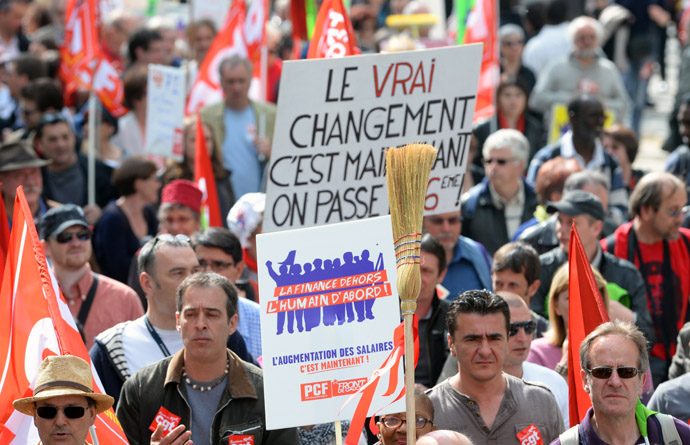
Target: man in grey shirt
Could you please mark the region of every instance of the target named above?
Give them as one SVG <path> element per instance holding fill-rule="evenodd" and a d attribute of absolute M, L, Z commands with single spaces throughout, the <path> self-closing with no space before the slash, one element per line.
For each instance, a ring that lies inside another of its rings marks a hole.
<path fill-rule="evenodd" d="M 458 431 L 468 436 L 475 444 L 492 443 L 508 444 L 513 443 L 548 443 L 557 438 L 564 428 L 561 413 L 553 394 L 542 384 L 526 382 L 501 372 L 506 354 L 510 327 L 510 313 L 507 303 L 494 293 L 484 290 L 471 290 L 463 293 L 451 305 L 446 319 L 449 345 L 451 354 L 458 359 L 458 373 L 428 391 L 435 410 L 435 424 L 438 428 Z"/>

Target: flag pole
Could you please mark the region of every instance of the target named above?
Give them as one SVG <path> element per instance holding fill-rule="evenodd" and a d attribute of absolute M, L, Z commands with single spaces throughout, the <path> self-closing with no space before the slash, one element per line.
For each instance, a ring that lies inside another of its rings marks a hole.
<path fill-rule="evenodd" d="M 89 101 L 88 105 L 89 113 L 88 130 L 89 128 L 88 147 L 87 181 L 88 199 L 87 205 L 94 205 L 96 201 L 95 198 L 95 164 L 96 166 L 95 149 L 96 123 L 96 103 L 97 99 L 94 93 L 92 84 L 92 89 L 89 96 Z"/>
<path fill-rule="evenodd" d="M 89 429 L 90 436 L 94 445 L 99 445 L 99 443 L 95 429 L 95 425 L 91 425 Z"/>
<path fill-rule="evenodd" d="M 335 441 L 336 445 L 342 445 L 342 427 L 341 422 L 342 421 L 338 420 L 334 422 L 335 430 Z"/>

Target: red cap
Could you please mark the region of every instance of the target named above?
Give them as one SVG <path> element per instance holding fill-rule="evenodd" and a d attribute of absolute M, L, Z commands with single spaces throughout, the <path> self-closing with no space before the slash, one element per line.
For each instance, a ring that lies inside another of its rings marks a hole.
<path fill-rule="evenodd" d="M 169 203 L 178 204 L 188 207 L 196 213 L 200 213 L 202 198 L 202 193 L 196 184 L 188 180 L 180 179 L 172 181 L 163 188 L 161 198 L 161 204 Z"/>

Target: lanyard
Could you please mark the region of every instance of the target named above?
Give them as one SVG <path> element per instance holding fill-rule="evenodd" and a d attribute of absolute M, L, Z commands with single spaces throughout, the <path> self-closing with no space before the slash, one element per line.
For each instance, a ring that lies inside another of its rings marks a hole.
<path fill-rule="evenodd" d="M 144 318 L 146 326 L 152 338 L 154 339 L 164 356 L 167 357 L 171 355 L 168 349 L 158 334 L 153 327 L 148 318 L 145 314 Z"/>

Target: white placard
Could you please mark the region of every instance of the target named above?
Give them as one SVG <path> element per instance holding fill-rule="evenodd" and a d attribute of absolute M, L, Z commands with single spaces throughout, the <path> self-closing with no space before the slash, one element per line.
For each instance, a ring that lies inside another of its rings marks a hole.
<path fill-rule="evenodd" d="M 365 383 L 391 352 L 395 327 L 400 324 L 399 300 L 396 288 L 396 272 L 390 215 L 361 221 L 259 235 L 257 239 L 259 285 L 260 293 L 266 418 L 269 429 L 315 424 L 351 419 L 360 396 L 348 404 L 338 417 L 342 404 Z M 394 396 L 382 397 L 388 384 L 388 377 L 382 378 L 370 408 L 369 415 L 391 402 L 403 387 L 403 361 L 397 371 L 399 386 Z M 404 411 L 404 399 L 384 409 L 384 413 Z"/>
<path fill-rule="evenodd" d="M 435 146 L 439 151 L 431 174 L 425 206 L 426 214 L 449 212 L 458 209 L 469 148 L 482 53 L 482 44 L 476 44 L 408 52 L 286 62 L 283 67 L 270 167 L 267 180 L 266 214 L 263 223 L 263 232 L 327 224 L 389 214 L 385 180 L 385 148 L 416 142 L 424 142 Z"/>
<path fill-rule="evenodd" d="M 152 64 L 148 66 L 146 133 L 145 152 L 169 158 L 178 162 L 182 162 L 184 138 L 183 126 L 185 99 L 185 69 Z"/>

